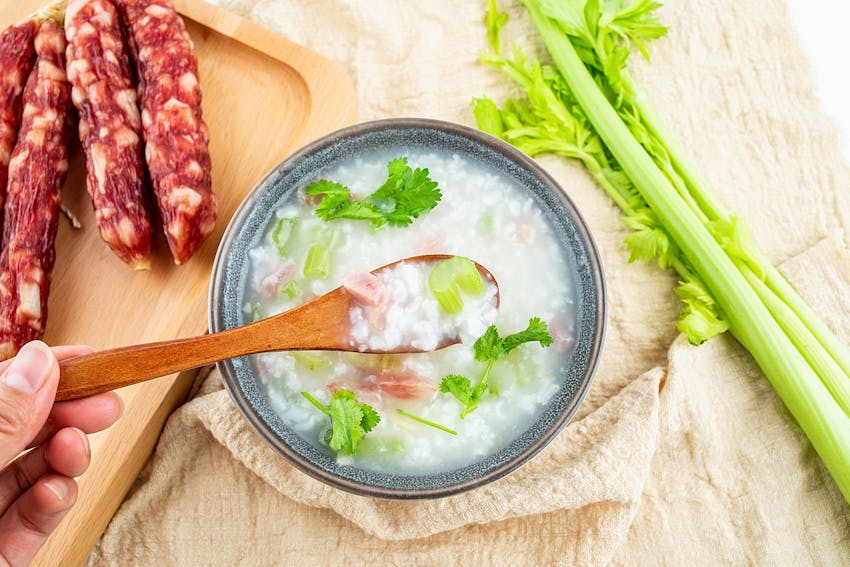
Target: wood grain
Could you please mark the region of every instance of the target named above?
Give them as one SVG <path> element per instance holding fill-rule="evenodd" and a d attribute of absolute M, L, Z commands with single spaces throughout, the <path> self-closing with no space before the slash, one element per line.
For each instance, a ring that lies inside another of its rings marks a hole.
<path fill-rule="evenodd" d="M 57 239 L 57 258 L 50 299 L 46 341 L 51 344 L 85 343 L 98 349 L 197 335 L 206 331 L 206 303 L 212 262 L 225 225 L 242 199 L 269 168 L 294 149 L 329 131 L 356 120 L 356 99 L 352 82 L 341 68 L 311 51 L 254 24 L 200 0 L 175 0 L 196 46 L 203 93 L 203 112 L 210 129 L 213 185 L 219 204 L 220 221 L 215 231 L 186 266 L 174 266 L 159 225 L 152 271 L 144 273 L 133 272 L 119 261 L 99 238 L 85 185 L 84 165 L 80 148 L 73 149 L 71 168 L 62 199 L 84 224 L 81 231 L 62 221 Z M 185 398 L 194 376 L 192 372 L 167 377 L 121 390 L 125 405 L 125 415 L 112 429 L 92 437 L 92 466 L 80 480 L 78 503 L 36 558 L 36 566 L 78 565 L 83 563 L 149 456 L 168 414 Z M 18 20 L 38 8 L 38 1 L 0 0 L 0 28 Z"/>

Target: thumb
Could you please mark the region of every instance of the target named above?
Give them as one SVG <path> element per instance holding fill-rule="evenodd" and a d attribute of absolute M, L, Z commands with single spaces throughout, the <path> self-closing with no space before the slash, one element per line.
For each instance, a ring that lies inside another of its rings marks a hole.
<path fill-rule="evenodd" d="M 0 377 L 0 468 L 3 468 L 24 450 L 39 432 L 47 419 L 53 405 L 59 376 L 58 362 L 49 348 L 42 341 L 32 341 L 23 347 Z"/>

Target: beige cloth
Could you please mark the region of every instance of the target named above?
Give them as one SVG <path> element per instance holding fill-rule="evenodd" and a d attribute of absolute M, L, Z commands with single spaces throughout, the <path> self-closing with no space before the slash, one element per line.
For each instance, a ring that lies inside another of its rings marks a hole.
<path fill-rule="evenodd" d="M 599 244 L 607 272 L 610 314 L 608 335 L 601 366 L 580 414 L 541 454 L 513 474 L 478 490 L 437 501 L 394 502 L 357 497 L 325 486 L 290 467 L 254 434 L 229 400 L 215 371 L 205 379 L 192 399 L 171 416 L 154 455 L 88 561 L 90 565 L 134 564 L 225 565 L 316 564 L 577 564 L 787 564 L 838 565 L 850 559 L 850 510 L 808 443 L 747 353 L 727 335 L 695 349 L 676 336 L 675 277 L 652 266 L 628 265 L 619 213 L 577 164 L 546 157 L 540 161 L 561 182 L 586 217 Z M 848 336 L 850 318 L 844 300 L 850 290 L 850 257 L 847 253 L 848 177 L 832 125 L 819 112 L 809 72 L 781 0 L 672 0 L 662 13 L 672 32 L 654 46 L 652 65 L 638 64 L 634 72 L 728 206 L 746 217 L 758 242 L 841 336 Z M 361 119 L 408 115 L 437 117 L 471 125 L 470 97 L 486 93 L 498 99 L 511 91 L 505 80 L 475 62 L 485 45 L 482 0 L 417 2 L 333 0 L 310 2 L 230 0 L 230 8 L 338 61 L 350 71 L 358 87 Z M 521 9 L 512 5 L 510 32 L 533 46 L 533 32 Z"/>

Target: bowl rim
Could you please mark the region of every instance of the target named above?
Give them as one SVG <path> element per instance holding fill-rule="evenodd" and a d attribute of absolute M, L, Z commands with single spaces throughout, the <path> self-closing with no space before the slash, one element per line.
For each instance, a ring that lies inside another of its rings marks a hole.
<path fill-rule="evenodd" d="M 258 196 L 273 177 L 306 157 L 343 139 L 389 129 L 430 129 L 469 139 L 501 154 L 529 172 L 557 195 L 568 212 L 578 237 L 586 249 L 592 287 L 596 290 L 598 297 L 594 314 L 596 320 L 585 370 L 581 377 L 576 393 L 554 423 L 546 432 L 511 459 L 481 474 L 457 483 L 426 489 L 408 489 L 371 485 L 335 475 L 307 459 L 276 435 L 260 416 L 254 412 L 226 361 L 217 362 L 217 366 L 230 397 L 252 429 L 293 466 L 313 478 L 331 486 L 357 495 L 389 499 L 432 499 L 450 496 L 488 484 L 512 472 L 530 460 L 555 438 L 575 414 L 590 389 L 599 363 L 607 327 L 607 292 L 603 266 L 598 248 L 586 222 L 565 190 L 543 167 L 525 153 L 496 137 L 471 127 L 443 120 L 414 117 L 398 117 L 361 122 L 332 131 L 297 149 L 270 168 L 243 199 L 230 219 L 218 246 L 211 273 L 208 298 L 208 332 L 224 329 L 222 315 L 218 307 L 223 302 L 223 293 L 224 259 Z"/>

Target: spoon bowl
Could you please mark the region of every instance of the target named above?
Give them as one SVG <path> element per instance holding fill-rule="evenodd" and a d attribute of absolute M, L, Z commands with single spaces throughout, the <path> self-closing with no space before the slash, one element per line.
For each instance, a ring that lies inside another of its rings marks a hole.
<path fill-rule="evenodd" d="M 236 328 L 194 337 L 116 348 L 60 361 L 60 381 L 56 397 L 58 401 L 79 398 L 111 390 L 155 378 L 240 356 L 273 351 L 294 350 L 323 350 L 383 354 L 419 353 L 427 351 L 405 343 L 390 349 L 366 349 L 351 337 L 351 325 L 349 313 L 356 299 L 342 286 L 288 311 Z M 380 267 L 370 272 L 376 275 L 402 264 L 433 264 L 453 256 L 438 254 L 428 254 L 402 259 Z M 475 262 L 483 280 L 496 288 L 495 307 L 499 306 L 498 284 L 488 269 Z M 461 342 L 459 334 L 442 336 L 433 351 Z"/>

